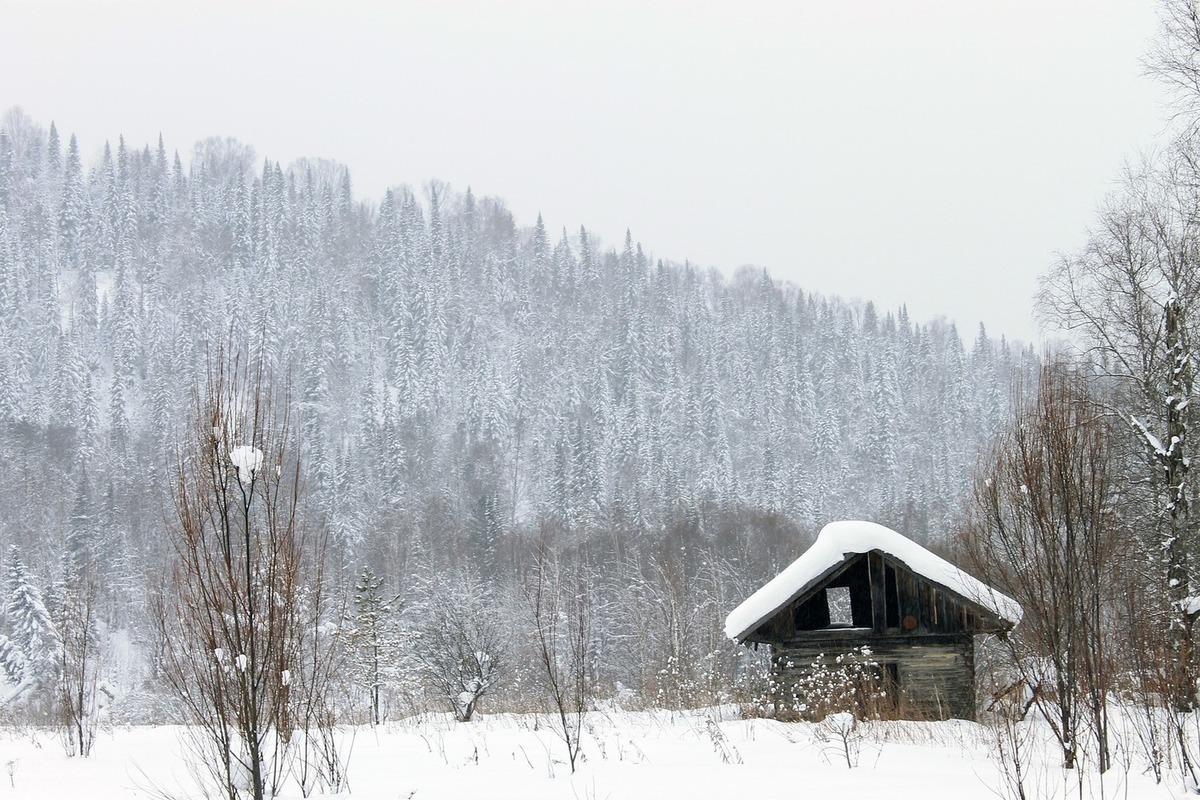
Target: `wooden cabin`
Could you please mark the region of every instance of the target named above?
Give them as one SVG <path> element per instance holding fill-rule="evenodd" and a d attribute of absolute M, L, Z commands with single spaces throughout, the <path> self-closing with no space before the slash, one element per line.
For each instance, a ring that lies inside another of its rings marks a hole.
<path fill-rule="evenodd" d="M 918 719 L 975 718 L 974 635 L 986 633 L 1005 634 L 1021 620 L 1019 604 L 896 532 L 878 524 L 866 522 L 838 522 L 826 526 L 808 551 L 731 613 L 726 622 L 726 635 L 742 644 L 770 644 L 777 709 L 811 665 L 822 655 L 827 662 L 866 646 L 887 700 L 898 717 Z"/>

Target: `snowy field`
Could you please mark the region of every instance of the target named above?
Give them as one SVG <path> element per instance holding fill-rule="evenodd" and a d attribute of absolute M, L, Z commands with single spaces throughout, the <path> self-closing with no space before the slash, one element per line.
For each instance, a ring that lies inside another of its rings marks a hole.
<path fill-rule="evenodd" d="M 1002 774 L 991 729 L 963 721 L 932 723 L 875 723 L 857 728 L 848 741 L 853 768 L 847 766 L 847 748 L 832 725 L 737 719 L 735 713 L 710 710 L 695 712 L 592 712 L 587 719 L 583 762 L 574 776 L 565 762 L 566 750 L 545 716 L 496 714 L 462 725 L 441 717 L 425 717 L 381 726 L 346 730 L 344 744 L 352 746 L 347 797 L 381 799 L 542 798 L 727 798 L 754 795 L 921 798 L 927 800 L 1016 796 Z M 0 798 L 201 798 L 192 778 L 178 728 L 115 728 L 102 733 L 90 759 L 66 758 L 55 733 L 11 729 L 0 735 Z M 1157 785 L 1122 753 L 1103 781 L 1086 769 L 1081 793 L 1077 775 L 1056 768 L 1053 751 L 1045 742 L 1032 747 L 1025 793 L 1028 798 L 1162 798 L 1185 795 L 1177 781 Z M 301 798 L 299 791 L 287 791 L 285 798 Z"/>

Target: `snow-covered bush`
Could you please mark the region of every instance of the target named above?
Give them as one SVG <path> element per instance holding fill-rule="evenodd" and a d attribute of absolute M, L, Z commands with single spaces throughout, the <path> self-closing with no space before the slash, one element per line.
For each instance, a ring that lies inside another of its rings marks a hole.
<path fill-rule="evenodd" d="M 787 684 L 773 686 L 779 715 L 819 721 L 832 714 L 848 713 L 859 719 L 875 719 L 881 716 L 886 706 L 886 695 L 879 663 L 873 659 L 870 648 L 862 645 L 848 653 L 836 655 L 831 659 L 823 653 Z M 790 668 L 796 666 L 789 662 L 786 666 Z"/>
<path fill-rule="evenodd" d="M 492 591 L 486 584 L 468 573 L 462 571 L 441 576 L 422 589 L 423 596 L 413 607 L 419 621 L 414 632 L 414 651 L 423 681 L 434 695 L 438 697 L 460 722 L 470 722 L 481 699 L 498 687 L 507 669 L 507 650 L 502 623 Z"/>

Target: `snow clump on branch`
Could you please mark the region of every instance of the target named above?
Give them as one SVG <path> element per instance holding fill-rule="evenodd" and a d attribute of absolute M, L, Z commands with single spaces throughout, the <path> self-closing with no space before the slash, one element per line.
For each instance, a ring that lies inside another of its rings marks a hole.
<path fill-rule="evenodd" d="M 261 467 L 264 458 L 262 450 L 246 445 L 239 445 L 230 450 L 230 460 L 237 470 L 239 482 L 245 483 L 250 481 Z"/>

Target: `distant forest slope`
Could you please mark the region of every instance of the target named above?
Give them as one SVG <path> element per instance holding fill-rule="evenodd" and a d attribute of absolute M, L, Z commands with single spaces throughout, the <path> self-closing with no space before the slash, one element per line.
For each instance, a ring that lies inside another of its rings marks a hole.
<path fill-rule="evenodd" d="M 396 584 L 420 564 L 465 564 L 484 575 L 511 575 L 524 540 L 551 526 L 567 544 L 593 542 L 617 558 L 647 548 L 719 555 L 740 563 L 750 585 L 800 552 L 797 538 L 838 517 L 876 519 L 927 543 L 944 535 L 959 507 L 969 471 L 1009 406 L 1014 374 L 1032 375 L 1037 355 L 976 334 L 965 344 L 954 326 L 828 298 L 775 282 L 765 271 L 744 269 L 734 276 L 651 259 L 629 234 L 617 247 L 602 247 L 586 230 L 547 231 L 539 220 L 521 227 L 501 201 L 431 186 L 419 195 L 401 188 L 372 203 L 354 200 L 349 172 L 332 161 L 303 161 L 284 169 L 230 139 L 199 144 L 188 167 L 165 146 L 106 145 L 101 159 L 85 164 L 77 142 L 11 111 L 0 135 L 0 542 L 49 578 L 66 549 L 84 547 L 101 556 L 118 617 L 132 609 L 163 560 L 164 504 L 180 429 L 189 416 L 208 350 L 232 336 L 262 355 L 279 384 L 287 381 L 304 437 L 311 511 L 327 522 L 347 571 L 367 561 Z"/>

